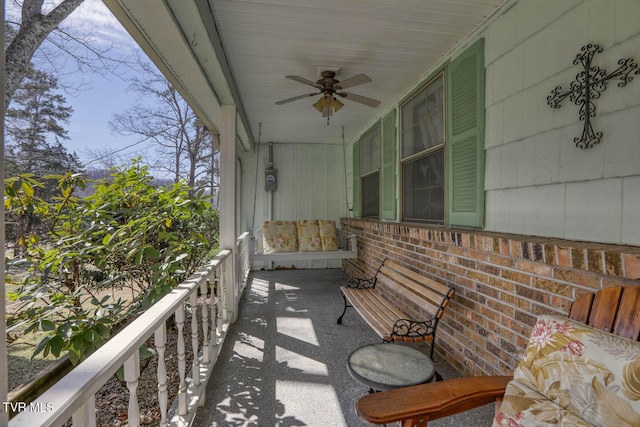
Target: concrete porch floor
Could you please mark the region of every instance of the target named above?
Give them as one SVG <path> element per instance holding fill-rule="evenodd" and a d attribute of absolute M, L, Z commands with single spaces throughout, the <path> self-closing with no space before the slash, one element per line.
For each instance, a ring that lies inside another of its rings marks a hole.
<path fill-rule="evenodd" d="M 356 401 L 367 392 L 367 388 L 354 380 L 347 371 L 346 360 L 351 351 L 365 344 L 380 342 L 379 338 L 360 317 L 354 309 L 348 309 L 342 325 L 337 325 L 336 320 L 343 308 L 343 301 L 338 287 L 346 282 L 348 276 L 340 269 L 320 270 L 252 271 L 241 300 L 238 321 L 232 325 L 207 388 L 205 406 L 200 408 L 193 425 L 197 427 L 214 426 L 315 426 L 319 427 L 336 426 L 358 427 L 371 425 L 358 418 L 354 410 Z M 478 427 L 491 425 L 493 405 L 487 405 L 476 410 L 430 422 L 429 426 L 439 427 L 452 426 Z M 459 376 L 458 372 L 436 355 L 436 369 L 445 378 Z"/>

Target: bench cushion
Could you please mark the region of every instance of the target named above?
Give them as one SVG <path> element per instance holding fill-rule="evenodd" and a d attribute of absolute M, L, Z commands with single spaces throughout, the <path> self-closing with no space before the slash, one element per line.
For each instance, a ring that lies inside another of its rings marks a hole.
<path fill-rule="evenodd" d="M 318 220 L 320 236 L 323 251 L 335 251 L 339 250 L 336 225 L 334 220 Z"/>
<path fill-rule="evenodd" d="M 263 238 L 263 252 L 269 254 L 269 253 L 290 252 L 298 252 L 298 243 L 296 225 L 295 221 L 265 221 L 263 224 L 262 234 Z"/>
<path fill-rule="evenodd" d="M 498 427 L 506 426 L 510 427 L 525 426 L 529 426 L 533 427 L 537 426 L 590 427 L 589 423 L 557 404 L 546 398 L 546 396 L 532 389 L 517 381 L 511 381 L 506 388 L 504 397 L 499 411 L 494 422 L 493 426 Z"/>
<path fill-rule="evenodd" d="M 590 426 L 640 426 L 640 342 L 625 339 L 565 318 L 544 315 L 539 317 L 533 329 L 522 360 L 514 372 L 514 378 L 494 421 L 494 426 Z M 560 411 L 558 405 L 569 413 Z M 536 393 L 527 393 L 528 388 Z"/>
<path fill-rule="evenodd" d="M 297 225 L 298 247 L 301 252 L 313 252 L 322 251 L 322 246 L 319 227 L 318 220 L 297 220 Z"/>

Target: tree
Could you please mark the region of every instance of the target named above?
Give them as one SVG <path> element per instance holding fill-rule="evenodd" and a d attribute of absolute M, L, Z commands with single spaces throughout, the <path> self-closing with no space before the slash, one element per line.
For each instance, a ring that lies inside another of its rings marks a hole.
<path fill-rule="evenodd" d="M 183 178 L 194 191 L 210 186 L 211 181 L 208 177 L 212 171 L 211 164 L 215 165 L 215 158 L 217 151 L 213 143 L 213 135 L 204 128 L 191 108 L 158 70 L 150 64 L 140 59 L 138 60 L 143 78 L 135 77 L 130 80 L 130 89 L 140 95 L 139 99 L 152 100 L 155 104 L 136 104 L 120 114 L 115 114 L 110 124 L 113 131 L 121 135 L 136 135 L 153 141 L 158 145 L 162 160 L 154 165 L 171 173 L 176 183 Z M 163 159 L 170 155 L 172 162 L 168 163 Z"/>
<path fill-rule="evenodd" d="M 26 77 L 16 91 L 11 106 L 6 112 L 5 126 L 7 141 L 7 148 L 5 156 L 7 176 L 29 173 L 33 174 L 37 177 L 68 172 L 80 172 L 83 168 L 76 153 L 69 153 L 60 141 L 68 138 L 65 126 L 69 122 L 73 109 L 67 105 L 64 97 L 57 92 L 57 78 L 41 71 L 30 69 Z"/>
<path fill-rule="evenodd" d="M 18 1 L 13 0 L 11 10 L 19 8 L 18 22 L 7 21 L 5 26 L 11 30 L 5 44 L 5 73 L 4 77 L 5 93 L 5 108 L 8 106 L 15 92 L 33 65 L 37 68 L 57 77 L 59 83 L 64 90 L 70 92 L 82 89 L 86 84 L 78 75 L 77 71 L 82 72 L 88 69 L 95 73 L 119 76 L 119 69 L 121 65 L 129 66 L 129 60 L 111 55 L 111 44 L 104 44 L 104 37 L 97 37 L 93 31 L 85 28 L 81 30 L 66 28 L 61 25 L 79 6 L 83 4 L 84 0 L 23 0 L 21 6 Z M 73 73 L 73 80 L 65 78 Z"/>
<path fill-rule="evenodd" d="M 5 108 L 7 108 L 14 93 L 31 68 L 31 61 L 36 51 L 42 44 L 49 34 L 57 28 L 63 20 L 67 18 L 84 0 L 64 0 L 47 13 L 43 13 L 44 0 L 24 0 L 22 5 L 21 24 L 16 34 L 5 49 L 5 73 L 4 77 L 5 91 Z"/>
<path fill-rule="evenodd" d="M 79 171 L 82 167 L 75 154 L 69 154 L 60 142 L 64 139 L 68 139 L 67 132 L 64 125 L 68 123 L 74 109 L 67 105 L 64 97 L 55 91 L 58 87 L 56 78 L 41 71 L 31 69 L 15 93 L 12 106 L 6 110 L 6 133 L 9 151 L 7 158 L 17 169 L 11 174 L 22 173 L 32 173 L 38 176 L 69 171 Z M 54 144 L 47 141 L 51 135 L 54 139 Z"/>
<path fill-rule="evenodd" d="M 64 97 L 56 92 L 57 86 L 56 78 L 41 71 L 30 69 L 28 74 L 16 91 L 10 108 L 6 111 L 5 128 L 7 141 L 5 153 L 5 177 L 28 174 L 36 179 L 40 179 L 48 175 L 82 171 L 83 167 L 76 154 L 70 152 L 61 144 L 61 140 L 67 139 L 67 130 L 63 125 L 67 124 L 73 110 L 67 105 Z M 38 215 L 31 211 L 22 213 L 22 233 L 41 232 Z M 35 186 L 34 190 L 40 198 L 50 201 L 57 190 L 55 183 L 50 180 L 43 185 Z M 8 222 L 15 223 L 18 219 L 8 212 Z M 19 244 L 16 249 L 22 248 Z"/>

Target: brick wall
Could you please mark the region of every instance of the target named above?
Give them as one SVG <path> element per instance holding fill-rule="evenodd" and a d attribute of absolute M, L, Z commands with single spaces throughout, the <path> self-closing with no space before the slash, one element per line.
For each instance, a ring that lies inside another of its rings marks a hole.
<path fill-rule="evenodd" d="M 343 261 L 343 267 L 350 276 L 371 277 L 384 258 L 391 258 L 437 280 L 455 287 L 456 295 L 440 323 L 436 341 L 436 351 L 460 371 L 469 375 L 495 374 L 510 375 L 520 358 L 536 316 L 543 313 L 566 315 L 572 301 L 582 294 L 610 286 L 627 285 L 640 286 L 640 247 L 610 245 L 476 231 L 439 228 L 343 218 L 340 223 L 346 234 L 358 234 L 359 259 Z"/>

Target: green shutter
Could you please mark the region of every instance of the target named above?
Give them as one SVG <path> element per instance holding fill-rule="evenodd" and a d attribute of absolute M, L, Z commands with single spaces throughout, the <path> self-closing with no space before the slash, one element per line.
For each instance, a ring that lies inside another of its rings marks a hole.
<path fill-rule="evenodd" d="M 352 170 L 353 176 L 352 199 L 352 216 L 358 219 L 361 215 L 361 188 L 360 165 L 360 141 L 358 141 L 353 144 L 353 151 L 352 155 L 353 165 Z"/>
<path fill-rule="evenodd" d="M 447 164 L 447 201 L 448 225 L 453 226 L 482 227 L 484 219 L 484 71 L 483 39 L 481 39 L 454 60 L 449 63 L 447 69 L 447 136 L 446 150 Z"/>
<path fill-rule="evenodd" d="M 380 190 L 380 197 L 381 201 L 380 210 L 380 218 L 388 220 L 396 220 L 396 152 L 396 110 L 392 109 L 382 120 L 381 157 Z"/>

